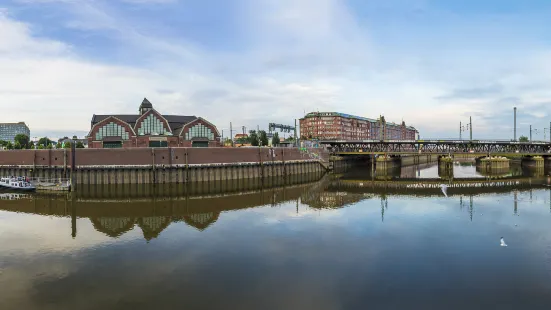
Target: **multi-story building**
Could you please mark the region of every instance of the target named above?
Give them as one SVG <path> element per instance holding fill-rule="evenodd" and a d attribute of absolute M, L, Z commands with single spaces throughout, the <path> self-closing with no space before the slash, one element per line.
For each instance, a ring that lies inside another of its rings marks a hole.
<path fill-rule="evenodd" d="M 220 135 L 215 125 L 200 117 L 177 115 L 163 115 L 156 111 L 145 97 L 139 108 L 139 114 L 125 115 L 94 115 L 91 122 L 91 129 L 87 137 L 89 148 L 148 147 L 209 147 L 220 146 Z"/>
<path fill-rule="evenodd" d="M 382 115 L 378 120 L 335 112 L 313 112 L 300 119 L 300 135 L 302 140 L 413 140 L 416 138 L 417 130 L 410 126 L 406 126 L 404 121 L 402 124 L 388 123 Z"/>
<path fill-rule="evenodd" d="M 23 122 L 20 122 L 16 123 L 0 123 L 0 140 L 4 141 L 8 141 L 14 143 L 14 139 L 16 135 L 20 134 L 24 134 L 30 137 L 30 131 L 27 125 Z"/>

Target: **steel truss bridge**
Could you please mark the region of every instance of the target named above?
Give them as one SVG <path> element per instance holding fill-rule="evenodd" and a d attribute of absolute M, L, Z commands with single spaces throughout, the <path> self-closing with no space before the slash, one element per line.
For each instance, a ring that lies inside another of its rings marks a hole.
<path fill-rule="evenodd" d="M 334 140 L 318 142 L 325 146 L 335 155 L 408 155 L 431 154 L 441 155 L 468 154 L 481 156 L 494 155 L 508 156 L 523 155 L 551 155 L 551 143 L 547 142 L 524 142 L 489 140 L 358 140 L 354 141 Z"/>

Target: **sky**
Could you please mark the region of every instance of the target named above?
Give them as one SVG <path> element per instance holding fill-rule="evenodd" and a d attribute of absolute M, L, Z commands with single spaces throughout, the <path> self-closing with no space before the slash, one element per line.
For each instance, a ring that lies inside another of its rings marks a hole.
<path fill-rule="evenodd" d="M 134 114 L 145 96 L 161 114 L 199 115 L 215 124 L 227 136 L 232 122 L 233 129 L 267 128 L 270 122 L 293 125 L 295 120 L 312 111 L 335 111 L 373 118 L 384 115 L 387 121 L 404 122 L 418 129 L 422 138 L 459 138 L 459 122 L 466 124 L 472 116 L 473 138 L 509 139 L 513 137 L 513 107 L 517 107 L 517 136 L 529 134 L 529 125 L 533 127 L 533 139 L 550 139 L 551 98 L 551 1 L 484 0 L 88 0 L 0 0 L 0 122 L 26 121 L 31 130 L 31 136 L 87 135 L 93 114 Z"/>

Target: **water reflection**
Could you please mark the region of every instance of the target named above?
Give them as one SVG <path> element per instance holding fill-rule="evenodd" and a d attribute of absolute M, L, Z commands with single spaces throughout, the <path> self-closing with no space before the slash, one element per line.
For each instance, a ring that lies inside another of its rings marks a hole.
<path fill-rule="evenodd" d="M 389 180 L 370 178 L 356 168 L 349 173 L 267 187 L 227 186 L 228 192 L 208 193 L 213 184 L 189 189 L 163 187 L 140 191 L 135 198 L 128 196 L 132 189 L 95 189 L 72 196 L 19 195 L 0 199 L 0 289 L 5 295 L 0 301 L 0 309 L 170 309 L 185 306 L 192 309 L 410 309 L 466 309 L 488 304 L 498 308 L 545 308 L 550 303 L 551 277 L 551 183 L 548 176 L 509 175 L 490 178 L 478 175 L 443 180 L 434 176 L 434 168 L 429 164 L 413 177 Z M 444 197 L 438 186 L 445 181 L 449 197 Z M 505 249 L 498 245 L 503 235 L 509 246 Z"/>
<path fill-rule="evenodd" d="M 320 181 L 310 182 L 321 175 L 306 176 L 299 180 L 292 180 L 296 183 L 308 182 L 304 184 L 278 186 L 278 180 L 267 184 L 272 187 L 264 188 L 263 184 L 242 182 L 238 185 L 232 185 L 226 188 L 229 192 L 214 194 L 207 194 L 215 185 L 197 184 L 190 187 L 179 186 L 150 188 L 148 189 L 135 187 L 137 197 L 128 197 L 133 191 L 128 187 L 97 188 L 93 187 L 73 195 L 60 196 L 13 194 L 2 194 L 0 202 L 0 210 L 60 217 L 71 217 L 71 236 L 77 237 L 77 219 L 89 219 L 94 229 L 112 238 L 118 238 L 137 227 L 142 231 L 143 238 L 148 241 L 158 237 L 171 223 L 184 223 L 202 232 L 218 221 L 221 213 L 294 201 L 296 205 L 303 204 L 314 210 L 343 208 L 367 199 L 380 199 L 382 222 L 389 206 L 388 195 L 397 196 L 438 197 L 442 196 L 440 186 L 444 181 L 447 185 L 449 197 L 460 196 L 460 206 L 462 210 L 467 199 L 472 221 L 473 199 L 477 195 L 514 192 L 514 213 L 517 214 L 517 191 L 526 191 L 531 192 L 539 188 L 548 188 L 551 184 L 551 177 L 525 177 L 513 172 L 501 177 L 483 178 L 479 175 L 458 179 L 428 178 L 433 165 L 424 165 L 424 178 L 410 178 L 410 168 L 400 177 L 389 181 L 375 178 L 362 180 L 357 177 L 365 176 L 361 170 L 355 169 L 340 176 L 325 176 Z M 236 188 L 248 189 L 261 186 L 259 190 L 235 191 Z M 471 170 L 475 167 L 463 165 Z"/>

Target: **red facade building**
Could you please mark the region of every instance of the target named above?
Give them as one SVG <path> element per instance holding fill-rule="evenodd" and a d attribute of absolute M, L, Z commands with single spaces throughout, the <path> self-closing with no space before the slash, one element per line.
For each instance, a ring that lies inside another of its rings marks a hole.
<path fill-rule="evenodd" d="M 388 123 L 383 116 L 377 120 L 351 115 L 335 112 L 313 112 L 307 114 L 305 117 L 300 119 L 300 135 L 302 140 L 415 140 L 418 132 L 415 128 L 405 125 L 405 121 L 402 124 Z"/>
<path fill-rule="evenodd" d="M 91 122 L 91 129 L 87 137 L 89 148 L 152 147 L 220 147 L 220 135 L 216 127 L 211 123 L 200 117 L 176 115 L 163 115 L 156 111 L 145 97 L 139 108 L 139 114 L 127 115 L 94 115 Z"/>

